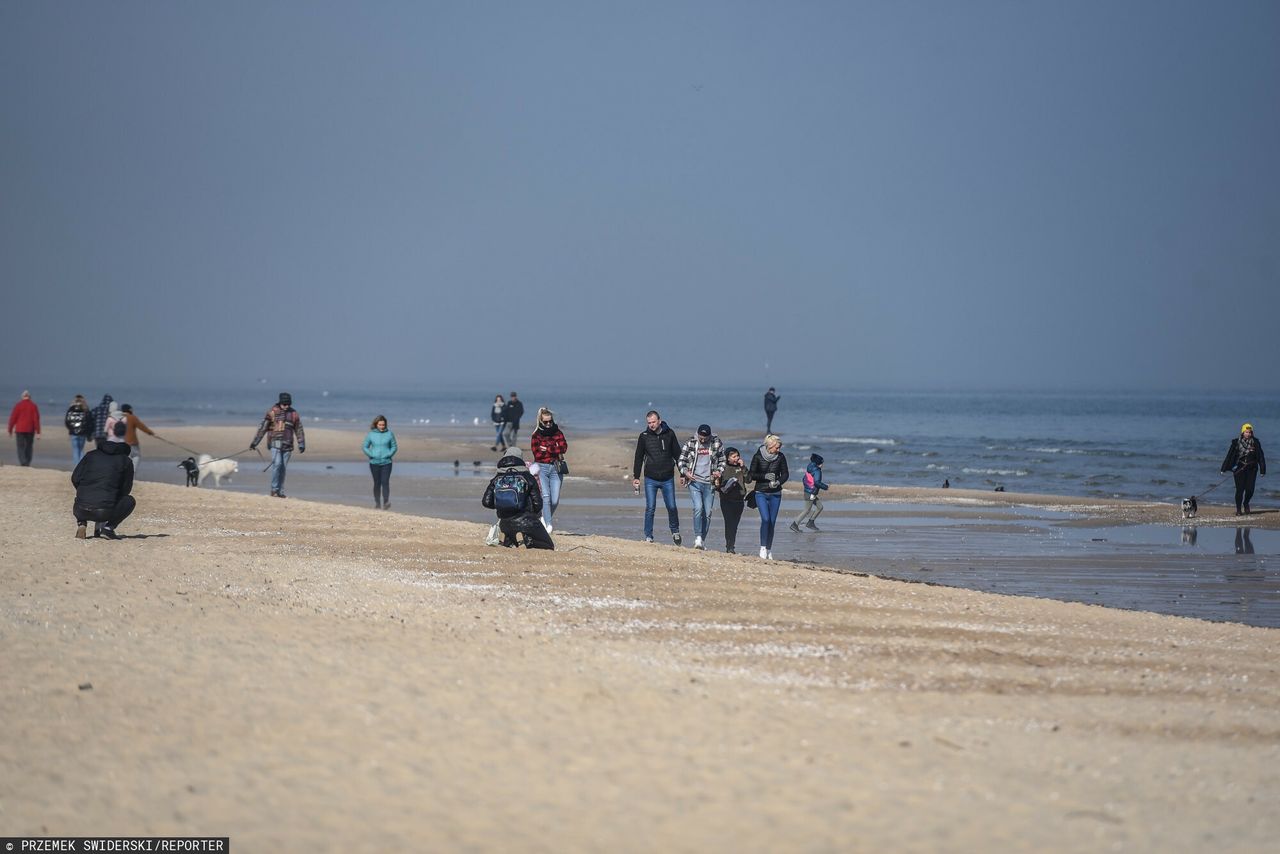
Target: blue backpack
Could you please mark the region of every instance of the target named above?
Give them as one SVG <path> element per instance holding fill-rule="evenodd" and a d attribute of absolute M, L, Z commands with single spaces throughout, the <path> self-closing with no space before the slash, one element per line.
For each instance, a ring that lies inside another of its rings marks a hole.
<path fill-rule="evenodd" d="M 504 474 L 497 477 L 494 484 L 494 497 L 495 509 L 501 511 L 519 511 L 525 509 L 528 496 L 528 480 L 520 474 Z"/>

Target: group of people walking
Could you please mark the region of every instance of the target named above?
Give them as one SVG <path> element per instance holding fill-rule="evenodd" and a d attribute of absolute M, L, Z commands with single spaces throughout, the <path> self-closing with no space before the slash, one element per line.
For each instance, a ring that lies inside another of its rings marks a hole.
<path fill-rule="evenodd" d="M 141 460 L 139 432 L 154 436 L 154 432 L 138 417 L 130 404 L 117 404 L 110 394 L 105 394 L 98 406 L 91 409 L 83 395 L 77 393 L 64 414 L 64 425 L 69 435 L 72 466 L 78 465 L 85 453 L 84 449 L 90 436 L 97 442 L 119 443 L 126 446 L 125 456 L 136 466 Z M 35 440 L 41 435 L 40 411 L 29 391 L 23 391 L 21 398 L 11 411 L 8 431 L 16 440 L 19 466 L 29 466 L 32 460 Z M 124 424 L 124 432 L 117 438 L 113 428 L 116 423 Z"/>
<path fill-rule="evenodd" d="M 645 496 L 644 541 L 652 543 L 657 496 L 661 492 L 673 542 L 678 545 L 683 542 L 675 496 L 675 478 L 688 489 L 693 510 L 694 549 L 704 550 L 717 497 L 722 510 L 726 553 L 736 553 L 737 530 L 746 505 L 755 508 L 760 516 L 759 557 L 773 560 L 772 551 L 783 486 L 791 476 L 780 438 L 769 432 L 746 465 L 738 448 L 727 448 L 707 423 L 699 426 L 694 436 L 681 445 L 658 411 L 652 410 L 646 414 L 646 429 L 638 435 L 632 468 L 633 486 L 638 496 L 642 484 Z M 799 523 L 818 531 L 815 521 L 823 508 L 817 494 L 828 486 L 821 478 L 822 456 L 812 454 L 803 480 L 807 507 L 790 528 L 799 532 Z"/>
<path fill-rule="evenodd" d="M 511 391 L 505 401 L 501 394 L 496 395 L 491 411 L 491 417 L 495 430 L 495 441 L 490 450 L 505 452 L 508 448 L 517 446 L 520 423 L 524 413 L 524 403 L 519 400 L 517 392 Z"/>

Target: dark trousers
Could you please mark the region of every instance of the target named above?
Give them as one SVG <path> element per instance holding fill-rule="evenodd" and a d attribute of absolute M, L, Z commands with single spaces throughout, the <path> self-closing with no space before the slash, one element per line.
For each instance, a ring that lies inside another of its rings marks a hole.
<path fill-rule="evenodd" d="M 373 494 L 377 505 L 389 504 L 389 485 L 392 468 L 392 463 L 380 464 L 369 464 L 373 480 Z"/>
<path fill-rule="evenodd" d="M 1238 512 L 1242 510 L 1242 505 L 1247 506 L 1252 498 L 1255 488 L 1258 471 L 1258 466 L 1249 466 L 1234 473 L 1234 478 L 1236 490 L 1235 495 L 1236 508 Z"/>
<path fill-rule="evenodd" d="M 745 501 L 729 499 L 721 497 L 721 509 L 724 520 L 726 551 L 733 551 L 736 547 L 736 536 L 740 520 L 744 510 Z"/>
<path fill-rule="evenodd" d="M 772 411 L 766 410 L 767 421 L 766 434 L 772 434 L 772 422 L 776 413 L 776 410 Z"/>
<path fill-rule="evenodd" d="M 20 466 L 30 466 L 33 454 L 34 433 L 24 432 L 13 433 L 16 439 L 18 461 Z"/>
<path fill-rule="evenodd" d="M 518 546 L 517 534 L 524 534 L 526 547 L 532 549 L 541 549 L 554 550 L 554 544 L 552 538 L 543 525 L 539 516 L 527 512 L 516 516 L 498 520 L 499 529 L 504 536 L 503 546 Z"/>
<path fill-rule="evenodd" d="M 131 495 L 126 495 L 117 500 L 114 506 L 103 508 L 88 508 L 77 503 L 73 505 L 73 513 L 79 525 L 91 521 L 100 524 L 106 524 L 113 529 L 133 512 L 136 506 L 136 501 Z"/>

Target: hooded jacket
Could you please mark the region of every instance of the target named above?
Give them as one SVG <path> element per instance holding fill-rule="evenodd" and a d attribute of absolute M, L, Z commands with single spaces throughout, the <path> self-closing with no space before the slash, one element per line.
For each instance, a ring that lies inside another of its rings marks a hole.
<path fill-rule="evenodd" d="M 368 457 L 370 465 L 384 465 L 392 463 L 394 455 L 398 452 L 398 445 L 394 433 L 389 429 L 381 432 L 375 428 L 368 431 L 362 446 L 363 453 Z"/>
<path fill-rule="evenodd" d="M 567 452 L 567 441 L 562 431 L 554 421 L 549 425 L 545 427 L 540 424 L 534 431 L 530 439 L 532 456 L 536 462 L 548 464 L 556 462 Z"/>
<path fill-rule="evenodd" d="M 524 509 L 514 510 L 497 510 L 498 519 L 511 518 L 529 513 L 536 515 L 541 514 L 543 502 L 538 481 L 530 473 L 527 465 L 521 457 L 507 454 L 498 461 L 498 473 L 490 481 L 482 497 L 482 506 L 491 510 L 495 509 L 495 485 L 498 478 L 507 475 L 518 475 L 526 481 L 526 500 Z"/>
<path fill-rule="evenodd" d="M 88 452 L 78 463 L 71 476 L 71 481 L 76 490 L 75 504 L 80 507 L 93 510 L 112 508 L 120 498 L 130 494 L 133 485 L 134 467 L 129 457 L 129 446 L 121 442 L 99 442 L 96 450 Z"/>
<path fill-rule="evenodd" d="M 20 400 L 14 406 L 9 419 L 8 428 L 8 433 L 40 433 L 40 423 L 38 406 L 30 398 Z"/>
<path fill-rule="evenodd" d="M 697 458 L 704 451 L 710 455 L 710 461 L 709 482 L 713 481 L 724 469 L 726 462 L 726 456 L 723 444 L 719 437 L 714 434 L 708 438 L 707 443 L 701 443 L 698 436 L 691 437 L 684 445 L 679 456 L 678 467 L 682 476 L 693 481 Z"/>
<path fill-rule="evenodd" d="M 102 399 L 102 402 L 92 410 L 93 426 L 93 434 L 94 438 L 99 440 L 107 438 L 107 422 L 112 408 L 113 398 L 110 394 L 105 394 Z"/>
<path fill-rule="evenodd" d="M 829 485 L 822 480 L 822 466 L 825 460 L 819 455 L 815 453 L 810 456 L 810 461 L 806 468 L 806 475 L 804 479 L 804 490 L 807 495 L 815 495 L 821 490 L 829 489 Z"/>
<path fill-rule="evenodd" d="M 749 476 L 746 466 L 741 464 L 736 465 L 726 462 L 725 467 L 721 475 L 721 482 L 720 491 L 722 501 L 735 501 L 739 503 L 745 501 L 746 493 L 750 491 L 749 482 Z"/>
<path fill-rule="evenodd" d="M 666 422 L 662 420 L 656 432 L 646 428 L 638 437 L 633 466 L 633 479 L 639 479 L 643 468 L 644 475 L 654 481 L 666 481 L 672 479 L 680 452 L 680 447 L 677 438 Z"/>

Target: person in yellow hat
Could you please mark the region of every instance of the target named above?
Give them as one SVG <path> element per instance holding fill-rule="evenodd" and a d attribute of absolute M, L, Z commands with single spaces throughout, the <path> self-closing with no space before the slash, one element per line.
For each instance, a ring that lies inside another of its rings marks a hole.
<path fill-rule="evenodd" d="M 1233 439 L 1220 471 L 1224 473 L 1229 471 L 1233 473 L 1236 487 L 1235 495 L 1236 515 L 1248 515 L 1250 511 L 1250 501 L 1253 495 L 1257 476 L 1266 474 L 1265 456 L 1261 444 L 1254 435 L 1252 423 L 1244 423 L 1241 428 L 1240 438 Z"/>

